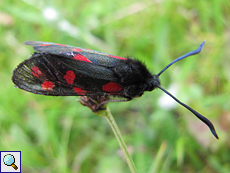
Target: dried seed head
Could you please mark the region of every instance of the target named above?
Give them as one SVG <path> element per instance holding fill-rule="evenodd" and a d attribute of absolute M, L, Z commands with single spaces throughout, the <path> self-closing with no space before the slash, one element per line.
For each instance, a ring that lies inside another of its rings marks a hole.
<path fill-rule="evenodd" d="M 109 100 L 109 96 L 81 96 L 79 101 L 83 106 L 87 106 L 88 107 L 94 112 L 101 111 L 101 110 L 105 110 L 110 99 Z"/>

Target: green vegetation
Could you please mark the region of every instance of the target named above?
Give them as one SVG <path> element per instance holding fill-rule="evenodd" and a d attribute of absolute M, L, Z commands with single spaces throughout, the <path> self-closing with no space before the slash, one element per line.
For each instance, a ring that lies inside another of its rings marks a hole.
<path fill-rule="evenodd" d="M 178 90 L 176 96 L 183 102 L 187 104 L 211 120 L 215 126 L 220 139 L 219 141 L 215 139 L 207 127 L 190 112 L 178 104 L 174 108 L 168 109 L 159 106 L 159 98 L 165 94 L 158 90 L 147 92 L 141 97 L 125 103 L 109 103 L 108 105 L 118 125 L 130 152 L 138 172 L 143 173 L 230 173 L 230 152 L 229 148 L 230 116 L 230 50 L 230 3 L 225 0 L 179 1 L 167 0 L 163 1 L 157 0 L 153 1 L 149 0 L 138 1 L 128 0 L 119 1 L 115 0 L 102 0 L 98 1 L 72 0 L 42 1 L 28 0 L 2 0 L 0 4 L 0 151 L 7 151 L 13 150 L 22 151 L 22 173 L 71 173 L 75 172 L 88 173 L 125 173 L 130 172 L 116 139 L 106 119 L 93 114 L 90 109 L 81 105 L 76 101 L 77 97 L 51 97 L 32 94 L 15 88 L 11 80 L 12 71 L 21 62 L 29 57 L 33 51 L 31 47 L 26 46 L 22 43 L 29 40 L 53 42 L 87 48 L 109 53 L 119 56 L 129 56 L 137 58 L 145 63 L 152 73 L 157 73 L 174 59 L 188 52 L 197 48 L 202 41 L 207 41 L 201 53 L 179 62 L 172 66 L 160 77 L 162 86 L 167 89 L 173 84 Z M 42 12 L 47 11 L 48 7 L 55 9 L 57 14 L 51 21 L 52 13 L 45 17 Z M 168 96 L 167 100 L 171 100 Z"/>

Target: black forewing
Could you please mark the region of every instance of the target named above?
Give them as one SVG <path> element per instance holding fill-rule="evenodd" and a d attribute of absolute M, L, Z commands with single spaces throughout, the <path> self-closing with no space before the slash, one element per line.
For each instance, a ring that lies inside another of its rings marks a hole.
<path fill-rule="evenodd" d="M 72 46 L 59 44 L 55 43 L 45 42 L 32 41 L 28 41 L 24 43 L 27 45 L 33 46 L 33 49 L 39 52 L 40 53 L 44 53 L 56 55 L 61 55 L 70 58 L 70 59 L 74 57 L 73 56 L 78 54 L 84 56 L 94 64 L 107 66 L 107 67 L 116 65 L 117 63 L 117 61 L 121 61 L 128 60 L 125 58 L 116 56 L 101 52 L 93 50 L 81 48 L 82 47 L 74 47 Z"/>
<path fill-rule="evenodd" d="M 33 93 L 38 94 L 58 96 L 66 96 L 77 95 L 75 96 L 84 95 L 100 95 L 107 94 L 102 90 L 102 86 L 110 82 L 115 82 L 119 84 L 119 80 L 110 69 L 105 66 L 95 64 L 82 61 L 75 60 L 61 56 L 57 55 L 41 53 L 34 53 L 31 58 L 23 62 L 14 70 L 12 79 L 15 84 L 20 88 Z M 73 71 L 75 75 L 75 78 L 72 84 L 68 84 L 64 77 L 68 71 Z M 50 81 L 55 85 L 49 90 L 43 90 L 41 85 L 46 81 Z M 32 67 L 37 67 L 42 74 L 37 75 L 33 75 Z M 73 88 L 79 88 L 85 91 L 83 92 L 76 92 Z"/>

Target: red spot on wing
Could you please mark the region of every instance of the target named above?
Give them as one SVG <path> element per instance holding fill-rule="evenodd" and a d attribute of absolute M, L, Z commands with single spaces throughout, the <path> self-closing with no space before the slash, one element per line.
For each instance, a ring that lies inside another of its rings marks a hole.
<path fill-rule="evenodd" d="M 110 82 L 108 83 L 104 85 L 103 84 L 102 90 L 106 92 L 118 92 L 122 90 L 122 86 L 114 82 Z"/>
<path fill-rule="evenodd" d="M 75 87 L 73 88 L 76 93 L 80 95 L 85 95 L 86 93 L 86 91 L 81 89 L 82 88 Z"/>
<path fill-rule="evenodd" d="M 72 84 L 75 78 L 75 75 L 73 71 L 67 71 L 65 76 L 64 77 L 64 78 L 68 84 Z"/>
<path fill-rule="evenodd" d="M 75 48 L 73 49 L 72 50 L 72 51 L 81 52 L 83 51 L 79 48 Z"/>
<path fill-rule="evenodd" d="M 74 54 L 76 55 L 72 58 L 78 60 L 92 63 L 89 59 L 84 56 L 80 54 Z"/>
<path fill-rule="evenodd" d="M 42 73 L 39 69 L 39 68 L 35 66 L 31 68 L 32 72 L 31 72 L 33 76 L 38 77 L 39 77 L 43 74 Z"/>
<path fill-rule="evenodd" d="M 67 45 L 61 44 L 56 43 L 55 45 L 64 46 L 65 46 Z"/>
<path fill-rule="evenodd" d="M 117 56 L 111 55 L 107 55 L 113 58 L 125 60 L 127 60 L 127 58 L 125 58 Z"/>
<path fill-rule="evenodd" d="M 41 44 L 38 46 L 50 46 L 50 44 Z"/>
<path fill-rule="evenodd" d="M 55 85 L 50 81 L 46 81 L 41 84 L 42 90 L 49 91 L 53 91 L 53 89 Z"/>

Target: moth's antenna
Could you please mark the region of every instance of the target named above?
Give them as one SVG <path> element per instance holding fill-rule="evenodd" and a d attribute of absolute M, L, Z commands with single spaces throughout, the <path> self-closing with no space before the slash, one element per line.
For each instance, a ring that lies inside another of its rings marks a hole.
<path fill-rule="evenodd" d="M 198 118 L 202 121 L 207 125 L 214 136 L 218 139 L 219 139 L 219 138 L 212 123 L 205 117 L 200 114 L 190 107 L 180 101 L 174 96 L 166 90 L 159 85 L 155 85 L 164 92 L 171 97 L 177 102 L 181 105 L 183 106 L 190 111 Z M 188 53 L 176 59 L 169 64 L 161 71 L 157 74 L 158 77 L 167 69 L 173 64 L 183 59 L 192 55 L 199 54 L 202 49 L 205 43 L 205 42 L 206 41 L 202 42 L 200 46 L 195 50 Z"/>
<path fill-rule="evenodd" d="M 157 74 L 158 77 L 167 69 L 173 64 L 183 59 L 192 55 L 194 55 L 200 53 L 200 52 L 202 49 L 205 43 L 205 41 L 203 41 L 199 47 L 195 50 L 188 53 L 176 59 L 169 64 L 162 70 Z"/>
<path fill-rule="evenodd" d="M 193 113 L 193 114 L 207 125 L 214 136 L 218 139 L 219 139 L 219 138 L 212 123 L 205 117 L 200 114 L 190 107 L 180 101 L 174 96 L 166 90 L 159 85 L 156 86 L 160 89 L 175 100 L 177 102 L 186 108 Z"/>

